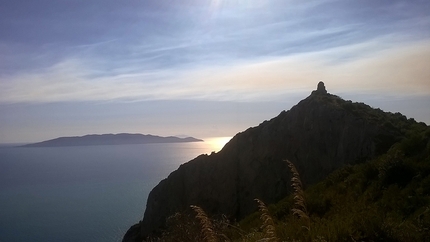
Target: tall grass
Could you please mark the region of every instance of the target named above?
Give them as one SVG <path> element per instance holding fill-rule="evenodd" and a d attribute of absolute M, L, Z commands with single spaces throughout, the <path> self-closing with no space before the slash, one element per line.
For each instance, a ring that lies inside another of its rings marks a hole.
<path fill-rule="evenodd" d="M 300 177 L 299 173 L 296 168 L 294 164 L 288 160 L 284 160 L 288 163 L 288 166 L 292 174 L 291 183 L 291 185 L 293 189 L 293 193 L 294 203 L 295 207 L 292 209 L 292 213 L 297 216 L 303 221 L 305 225 L 303 227 L 310 231 L 310 221 L 309 214 L 307 210 L 306 202 L 302 183 Z"/>
<path fill-rule="evenodd" d="M 278 242 L 279 240 L 276 234 L 275 225 L 273 218 L 272 218 L 266 205 L 262 201 L 258 199 L 254 199 L 258 204 L 259 209 L 260 213 L 261 213 L 260 218 L 263 224 L 262 226 L 265 236 L 264 241 L 267 242 Z"/>
<path fill-rule="evenodd" d="M 203 209 L 197 206 L 193 205 L 189 206 L 196 212 L 196 217 L 199 221 L 202 228 L 201 232 L 203 233 L 203 237 L 206 242 L 217 242 L 218 240 L 212 223 Z"/>

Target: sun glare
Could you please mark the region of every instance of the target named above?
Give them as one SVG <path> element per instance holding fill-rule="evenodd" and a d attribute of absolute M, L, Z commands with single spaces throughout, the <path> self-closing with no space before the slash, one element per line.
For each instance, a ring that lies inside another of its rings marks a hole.
<path fill-rule="evenodd" d="M 211 3 L 211 9 L 217 9 L 220 5 L 222 1 L 223 0 L 212 0 Z"/>
<path fill-rule="evenodd" d="M 206 143 L 210 145 L 212 149 L 212 151 L 217 152 L 221 150 L 227 142 L 231 140 L 232 137 L 211 137 L 213 138 L 208 138 L 204 139 Z"/>

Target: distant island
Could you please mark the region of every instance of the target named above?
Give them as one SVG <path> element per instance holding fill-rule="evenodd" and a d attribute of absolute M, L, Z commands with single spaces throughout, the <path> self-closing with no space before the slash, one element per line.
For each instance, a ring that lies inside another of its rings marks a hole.
<path fill-rule="evenodd" d="M 156 143 L 173 143 L 196 142 L 202 142 L 203 140 L 191 137 L 181 138 L 173 136 L 164 137 L 152 135 L 136 134 L 123 133 L 119 134 L 102 134 L 100 135 L 94 134 L 82 136 L 68 137 L 61 137 L 54 139 L 49 140 L 36 143 L 27 144 L 20 147 L 54 147 L 77 146 L 107 145 L 141 144 Z"/>

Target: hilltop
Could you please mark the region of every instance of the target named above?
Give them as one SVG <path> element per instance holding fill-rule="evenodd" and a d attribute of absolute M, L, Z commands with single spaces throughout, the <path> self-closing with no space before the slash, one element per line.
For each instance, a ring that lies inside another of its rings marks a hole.
<path fill-rule="evenodd" d="M 230 220 L 240 220 L 257 211 L 257 204 L 253 199 L 258 198 L 268 204 L 273 204 L 286 198 L 291 192 L 291 176 L 285 158 L 295 164 L 305 187 L 322 181 L 335 171 L 346 167 L 369 163 L 382 156 L 406 140 L 413 139 L 420 150 L 414 152 L 429 154 L 430 131 L 427 125 L 405 117 L 399 113 L 395 114 L 372 108 L 366 104 L 347 101 L 326 91 L 323 83 L 319 83 L 318 88 L 288 111 L 283 111 L 276 117 L 257 126 L 235 135 L 220 152 L 209 155 L 202 155 L 182 165 L 154 188 L 149 195 L 143 220 L 129 229 L 123 241 L 140 241 L 148 236 L 160 234 L 166 227 L 166 219 L 176 213 L 189 210 L 190 205 L 197 205 L 203 208 L 208 214 L 215 215 L 225 214 Z M 417 133 L 417 138 L 410 138 Z"/>

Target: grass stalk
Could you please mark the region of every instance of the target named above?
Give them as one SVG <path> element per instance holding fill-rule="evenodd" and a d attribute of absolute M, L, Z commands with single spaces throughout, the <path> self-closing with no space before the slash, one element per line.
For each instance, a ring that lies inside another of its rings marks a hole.
<path fill-rule="evenodd" d="M 211 221 L 208 217 L 207 215 L 202 208 L 199 207 L 194 205 L 189 206 L 196 212 L 196 217 L 199 221 L 202 228 L 202 231 L 204 239 L 207 242 L 217 242 L 218 240 Z"/>
<path fill-rule="evenodd" d="M 258 204 L 259 210 L 261 213 L 260 219 L 262 220 L 263 224 L 262 228 L 265 234 L 265 238 L 264 241 L 267 242 L 278 242 L 279 240 L 276 235 L 275 224 L 272 218 L 266 205 L 262 201 L 258 199 L 254 199 Z"/>
<path fill-rule="evenodd" d="M 295 207 L 292 209 L 293 215 L 295 215 L 299 217 L 306 225 L 304 226 L 303 227 L 310 231 L 310 220 L 309 215 L 307 209 L 306 202 L 304 194 L 303 187 L 300 177 L 299 173 L 296 168 L 294 164 L 288 160 L 286 160 L 287 163 L 290 170 L 292 174 L 291 183 L 291 185 L 293 189 L 294 203 Z"/>

